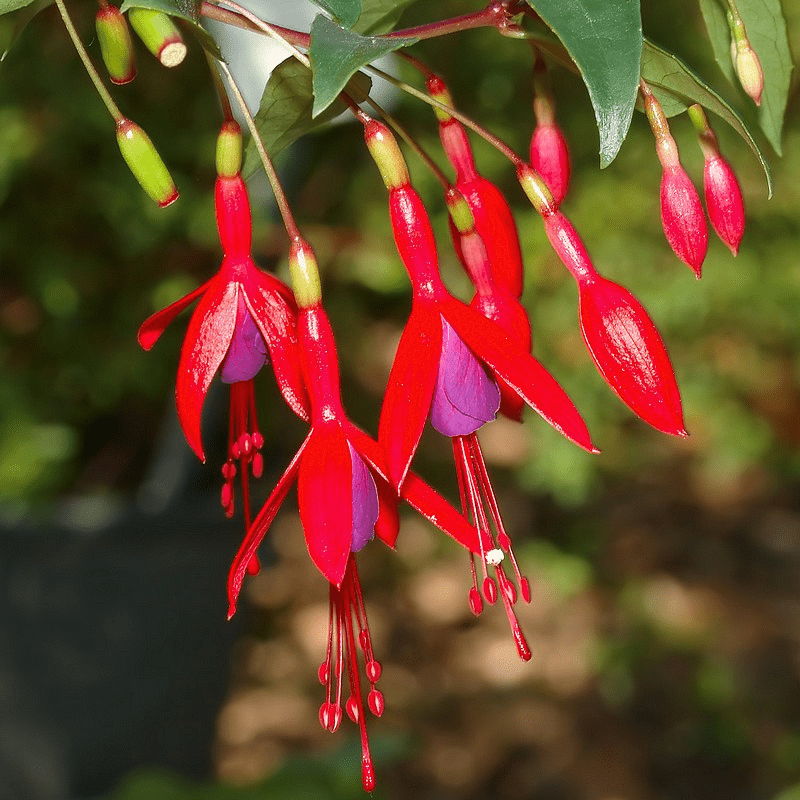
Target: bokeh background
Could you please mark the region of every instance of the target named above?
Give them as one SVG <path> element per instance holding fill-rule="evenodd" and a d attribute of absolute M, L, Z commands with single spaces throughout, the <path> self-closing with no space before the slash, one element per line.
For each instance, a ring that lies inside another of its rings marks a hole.
<path fill-rule="evenodd" d="M 588 800 L 775 799 L 800 798 L 800 322 L 800 121 L 795 92 L 790 93 L 783 158 L 772 157 L 776 194 L 770 202 L 753 153 L 721 122 L 714 127 L 745 191 L 748 227 L 737 259 L 713 237 L 701 282 L 673 256 L 663 237 L 658 210 L 659 167 L 648 127 L 639 113 L 617 161 L 600 172 L 597 133 L 584 87 L 571 73 L 554 73 L 557 113 L 572 148 L 574 181 L 564 205 L 603 274 L 629 287 L 650 311 L 668 343 L 683 394 L 690 439 L 677 441 L 652 431 L 628 412 L 594 372 L 577 327 L 575 285 L 558 262 L 506 162 L 482 143 L 474 143 L 479 168 L 505 190 L 518 222 L 527 268 L 524 301 L 531 315 L 535 352 L 575 399 L 603 453 L 590 458 L 531 414 L 519 425 L 497 420 L 482 438 L 515 550 L 533 584 L 533 601 L 519 613 L 534 654 L 529 664 L 519 662 L 500 608 L 473 619 L 465 602 L 470 576 L 464 552 L 430 526 L 406 512 L 396 554 L 372 545 L 359 560 L 387 706 L 383 719 L 368 721 L 379 778 L 375 798 Z M 197 465 L 181 438 L 173 411 L 174 374 L 185 322 L 177 321 L 149 355 L 139 350 L 134 333 L 145 316 L 208 279 L 221 259 L 213 221 L 213 148 L 219 116 L 199 46 L 169 74 L 141 49 L 137 81 L 114 92 L 121 106 L 150 133 L 181 187 L 181 201 L 161 212 L 137 188 L 117 152 L 112 127 L 52 7 L 35 19 L 0 67 L 0 740 L 0 797 L 4 800 L 263 800 L 361 797 L 357 741 L 348 723 L 334 737 L 319 728 L 316 671 L 325 649 L 327 588 L 308 560 L 293 500 L 287 501 L 263 548 L 264 570 L 247 582 L 241 612 L 226 625 L 225 575 L 242 533 L 240 520 L 226 521 L 217 501 L 227 415 L 225 392 L 214 390 L 206 411 L 209 466 Z M 305 138 L 281 162 L 297 217 L 321 260 L 326 303 L 340 347 L 346 406 L 355 420 L 374 433 L 381 394 L 410 303 L 405 276 L 392 242 L 383 188 L 355 125 L 348 123 Z M 447 78 L 458 105 L 524 154 L 532 129 L 530 53 L 525 44 L 479 30 L 419 45 L 414 51 Z M 645 3 L 645 32 L 689 61 L 729 98 L 745 105 L 714 64 L 695 2 Z M 268 467 L 259 495 L 267 492 L 304 436 L 264 370 L 258 388 Z M 254 178 L 255 252 L 259 264 L 286 277 L 286 241 L 262 180 Z M 464 299 L 470 291 L 449 243 L 444 205 L 436 183 L 410 155 L 412 177 L 434 217 L 445 280 Z M 453 501 L 457 497 L 448 442 L 426 434 L 416 464 Z M 395 112 L 443 165 L 432 113 L 419 103 L 403 100 Z M 688 172 L 699 179 L 702 160 L 686 118 L 673 126 Z M 784 0 L 793 52 L 800 50 L 800 4 Z M 72 3 L 84 41 L 92 41 L 92 11 Z M 478 7 L 449 0 L 436 4 L 437 18 Z M 429 21 L 431 10 L 412 5 L 403 23 Z"/>

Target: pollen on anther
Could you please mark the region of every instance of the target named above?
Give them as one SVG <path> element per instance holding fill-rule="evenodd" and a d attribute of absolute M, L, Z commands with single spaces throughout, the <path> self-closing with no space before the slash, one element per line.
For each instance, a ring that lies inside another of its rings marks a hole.
<path fill-rule="evenodd" d="M 497 566 L 505 559 L 505 555 L 501 549 L 496 548 L 487 552 L 485 556 L 486 563 L 491 566 Z"/>

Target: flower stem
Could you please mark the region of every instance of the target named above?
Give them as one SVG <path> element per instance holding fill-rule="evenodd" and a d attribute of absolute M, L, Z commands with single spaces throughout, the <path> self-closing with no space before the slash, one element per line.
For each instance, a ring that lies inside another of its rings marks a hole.
<path fill-rule="evenodd" d="M 234 118 L 230 101 L 221 77 L 217 68 L 217 61 L 209 53 L 204 50 L 204 54 L 209 67 L 212 79 L 220 104 L 223 115 L 226 121 L 233 120 Z"/>
<path fill-rule="evenodd" d="M 509 159 L 516 168 L 526 163 L 510 147 L 473 120 L 452 107 L 440 102 L 423 92 L 382 70 L 372 65 L 366 65 L 366 69 L 409 94 L 421 100 L 436 109 L 443 111 L 466 126 Z"/>
<path fill-rule="evenodd" d="M 88 55 L 86 50 L 73 24 L 63 0 L 55 0 L 56 5 L 71 39 L 97 91 L 115 122 L 119 123 L 125 118 L 102 82 Z"/>

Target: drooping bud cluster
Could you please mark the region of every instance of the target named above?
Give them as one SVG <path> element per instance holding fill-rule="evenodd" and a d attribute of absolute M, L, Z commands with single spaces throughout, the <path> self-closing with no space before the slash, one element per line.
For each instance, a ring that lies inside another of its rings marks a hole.
<path fill-rule="evenodd" d="M 695 272 L 697 279 L 701 276 L 702 265 L 706 255 L 708 244 L 708 235 L 705 217 L 696 189 L 681 164 L 676 143 L 670 132 L 668 122 L 660 103 L 643 81 L 641 87 L 647 117 L 656 140 L 656 151 L 663 169 L 660 194 L 662 223 L 666 237 L 675 254 Z"/>

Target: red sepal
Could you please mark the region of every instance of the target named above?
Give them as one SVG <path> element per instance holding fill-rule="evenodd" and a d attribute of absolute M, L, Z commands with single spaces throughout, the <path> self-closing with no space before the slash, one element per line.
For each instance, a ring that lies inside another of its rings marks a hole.
<path fill-rule="evenodd" d="M 212 278 L 187 295 L 147 318 L 140 327 L 137 334 L 138 342 L 143 349 L 149 351 L 160 337 L 168 325 L 186 308 L 206 292 L 214 278 Z"/>
<path fill-rule="evenodd" d="M 591 441 L 590 435 L 582 418 L 572 402 L 561 387 L 545 368 L 531 355 L 523 350 L 496 325 L 468 307 L 451 297 L 439 304 L 442 316 L 448 321 L 472 352 L 544 419 L 559 432 L 589 452 L 598 452 Z"/>
<path fill-rule="evenodd" d="M 189 322 L 179 361 L 176 385 L 176 395 L 178 416 L 188 444 L 201 460 L 205 461 L 201 438 L 201 412 L 210 383 L 227 353 L 235 326 L 240 287 L 238 283 L 227 282 L 222 285 L 220 293 L 217 285 L 211 286 L 200 301 Z M 214 280 L 222 283 L 221 274 Z"/>
<path fill-rule="evenodd" d="M 228 620 L 232 617 L 236 610 L 236 605 L 248 565 L 256 554 L 259 547 L 296 477 L 301 459 L 311 438 L 309 433 L 250 527 L 234 559 L 229 572 L 228 583 L 228 599 L 229 603 Z"/>
<path fill-rule="evenodd" d="M 660 334 L 645 310 L 634 296 L 623 287 L 598 275 L 593 279 L 579 283 L 580 324 L 584 339 L 591 356 L 604 379 L 626 405 L 645 421 L 656 429 L 666 433 L 681 436 L 686 436 L 680 394 L 668 354 Z"/>
<path fill-rule="evenodd" d="M 394 549 L 399 531 L 398 498 L 392 486 L 385 481 L 377 480 L 376 484 L 380 508 L 379 515 L 375 528 L 375 535 L 388 546 Z"/>
<path fill-rule="evenodd" d="M 352 545 L 352 463 L 346 437 L 338 421 L 313 426 L 305 455 L 300 464 L 298 476 L 298 504 L 308 550 L 312 560 L 328 581 L 338 587 L 342 584 Z"/>
<path fill-rule="evenodd" d="M 381 410 L 378 439 L 387 456 L 390 481 L 397 489 L 402 485 L 422 434 L 429 412 L 438 372 L 438 364 L 441 351 L 442 331 L 440 314 L 422 301 L 415 300 L 412 311 L 401 338 L 390 374 Z"/>
<path fill-rule="evenodd" d="M 283 283 L 272 276 L 253 267 L 250 275 L 258 276 L 250 282 L 249 291 L 245 296 L 251 313 L 268 347 L 277 384 L 286 403 L 302 419 L 307 421 L 310 417 L 309 402 L 302 375 L 298 346 L 298 338 L 296 322 L 296 307 L 292 296 L 286 297 L 287 290 Z"/>

